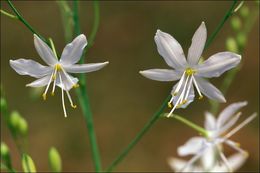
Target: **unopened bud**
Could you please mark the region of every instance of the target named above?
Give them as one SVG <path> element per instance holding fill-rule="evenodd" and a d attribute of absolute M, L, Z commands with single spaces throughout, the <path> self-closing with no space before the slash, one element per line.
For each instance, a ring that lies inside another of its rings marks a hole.
<path fill-rule="evenodd" d="M 246 35 L 243 33 L 239 33 L 237 36 L 237 43 L 240 47 L 244 47 L 246 43 L 247 39 Z"/>
<path fill-rule="evenodd" d="M 1 99 L 1 111 L 2 113 L 6 113 L 7 109 L 7 105 L 6 98 L 5 100 L 2 96 Z"/>
<path fill-rule="evenodd" d="M 241 27 L 241 21 L 239 17 L 237 16 L 233 16 L 235 17 L 232 17 L 231 21 L 231 25 L 234 30 L 238 31 Z"/>
<path fill-rule="evenodd" d="M 17 130 L 19 128 L 19 124 L 21 117 L 21 116 L 17 111 L 13 111 L 12 113 L 11 111 L 10 118 L 10 124 L 13 129 Z"/>
<path fill-rule="evenodd" d="M 49 151 L 49 161 L 50 167 L 53 172 L 61 172 L 62 168 L 62 161 L 60 156 L 56 148 L 52 147 L 51 147 Z"/>
<path fill-rule="evenodd" d="M 28 126 L 27 121 L 23 118 L 21 116 L 19 123 L 18 130 L 19 134 L 23 135 L 21 136 L 26 136 L 28 131 Z"/>
<path fill-rule="evenodd" d="M 27 173 L 34 173 L 36 172 L 36 168 L 34 163 L 32 159 L 29 155 L 25 154 L 23 154 L 22 159 L 22 167 L 24 172 Z"/>
<path fill-rule="evenodd" d="M 229 37 L 226 41 L 226 47 L 229 51 L 234 52 L 238 52 L 238 47 L 236 42 L 234 38 L 233 37 Z"/>
<path fill-rule="evenodd" d="M 248 17 L 249 13 L 249 9 L 248 6 L 243 5 L 245 6 L 241 7 L 240 11 L 240 15 L 245 18 Z"/>
<path fill-rule="evenodd" d="M 4 158 L 9 155 L 9 149 L 7 145 L 3 142 L 1 142 L 1 158 Z"/>

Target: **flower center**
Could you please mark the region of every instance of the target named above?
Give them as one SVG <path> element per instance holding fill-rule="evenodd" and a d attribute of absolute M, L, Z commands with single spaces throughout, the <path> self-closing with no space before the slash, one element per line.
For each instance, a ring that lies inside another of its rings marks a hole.
<path fill-rule="evenodd" d="M 188 76 L 190 76 L 196 73 L 196 70 L 192 69 L 193 68 L 188 68 L 185 70 L 185 74 Z"/>

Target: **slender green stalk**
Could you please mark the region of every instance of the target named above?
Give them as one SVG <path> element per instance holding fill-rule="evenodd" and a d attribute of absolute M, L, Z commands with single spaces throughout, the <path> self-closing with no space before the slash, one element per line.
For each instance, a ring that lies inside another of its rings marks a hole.
<path fill-rule="evenodd" d="M 127 147 L 120 153 L 117 157 L 109 166 L 106 171 L 107 172 L 111 172 L 117 164 L 121 162 L 132 148 L 136 145 L 143 136 L 152 126 L 158 119 L 163 110 L 165 109 L 169 100 L 171 96 L 170 94 L 165 100 L 159 109 L 146 124 Z M 224 24 L 231 15 L 237 2 L 237 0 L 234 0 L 233 3 L 229 9 L 226 14 L 223 18 L 220 23 L 217 27 L 216 29 L 211 35 L 205 45 L 205 49 L 208 48 L 208 47 L 212 42 L 223 26 Z"/>
<path fill-rule="evenodd" d="M 46 39 L 36 32 L 30 24 L 25 20 L 14 6 L 10 0 L 7 0 L 8 3 L 11 8 L 16 15 L 19 20 L 32 32 L 41 38 L 45 43 L 49 45 L 49 44 Z"/>
<path fill-rule="evenodd" d="M 50 45 L 53 52 L 56 58 L 58 59 L 58 58 L 54 44 L 52 39 L 50 37 L 49 39 Z"/>
<path fill-rule="evenodd" d="M 2 170 L 6 170 L 11 173 L 16 173 L 16 171 L 12 168 L 10 168 L 3 163 L 1 161 L 0 166 L 1 171 Z"/>
<path fill-rule="evenodd" d="M 93 159 L 94 163 L 95 169 L 97 172 L 101 172 L 102 170 L 101 164 L 99 151 L 97 143 L 96 138 L 94 127 L 93 119 L 88 96 L 87 92 L 86 81 L 84 77 L 85 76 L 81 76 L 81 83 L 80 87 L 77 91 L 77 95 L 79 99 L 80 103 L 83 113 L 86 123 L 88 130 L 92 154 Z M 74 24 L 75 22 L 74 28 L 75 34 L 73 35 L 79 35 L 80 33 L 80 29 L 78 11 L 78 1 L 74 1 L 73 6 L 74 6 L 73 11 L 74 9 Z M 83 59 L 83 57 L 80 58 Z"/>
<path fill-rule="evenodd" d="M 13 19 L 18 19 L 18 17 L 7 12 L 1 9 L 0 8 L 0 12 L 8 17 L 9 17 Z"/>

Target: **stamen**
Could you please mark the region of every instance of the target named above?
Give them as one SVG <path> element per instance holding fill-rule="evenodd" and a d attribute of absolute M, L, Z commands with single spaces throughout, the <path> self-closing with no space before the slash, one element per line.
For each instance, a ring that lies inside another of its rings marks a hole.
<path fill-rule="evenodd" d="M 181 97 L 180 102 L 180 104 L 182 104 L 184 96 L 186 89 L 188 81 L 190 77 L 189 75 L 188 75 L 185 82 L 184 87 L 180 96 Z"/>
<path fill-rule="evenodd" d="M 192 77 L 189 82 L 188 87 L 186 94 L 184 98 L 184 101 L 182 102 L 185 102 L 184 105 L 187 101 L 187 99 L 189 95 L 191 89 L 192 83 Z"/>
<path fill-rule="evenodd" d="M 62 104 L 65 118 L 66 116 L 67 118 L 67 115 L 64 101 L 64 97 L 63 84 L 62 79 L 60 73 L 59 74 L 60 81 L 61 85 L 62 97 Z"/>
<path fill-rule="evenodd" d="M 224 142 L 232 148 L 236 150 L 246 156 L 248 156 L 248 152 L 242 149 L 237 145 L 239 143 L 235 142 L 234 142 L 230 140 L 225 140 Z"/>
<path fill-rule="evenodd" d="M 219 148 L 218 146 L 217 148 L 218 150 L 221 158 L 226 166 L 229 172 L 233 172 L 233 171 L 226 157 L 223 153 Z"/>
<path fill-rule="evenodd" d="M 51 94 L 52 96 L 56 95 L 53 93 L 55 93 L 56 81 L 56 79 L 54 79 L 53 86 Z M 55 78 L 56 78 L 56 77 L 55 76 Z"/>
<path fill-rule="evenodd" d="M 62 67 L 63 66 L 60 67 L 66 77 L 68 78 L 71 83 L 72 85 L 73 83 L 72 87 L 75 88 L 79 87 L 79 85 L 78 84 L 73 82 L 69 75 L 67 73 Z"/>
<path fill-rule="evenodd" d="M 172 102 L 174 97 L 173 95 L 168 103 L 168 107 L 171 108 L 172 106 Z"/>
<path fill-rule="evenodd" d="M 72 108 L 75 108 L 73 109 L 77 108 L 77 106 L 73 104 L 73 102 L 70 95 L 68 91 L 66 91 L 68 97 Z"/>
<path fill-rule="evenodd" d="M 173 94 L 175 96 L 176 96 L 180 89 L 182 85 L 183 81 L 185 77 L 185 72 L 184 72 L 175 90 Z"/>
<path fill-rule="evenodd" d="M 202 99 L 203 97 L 203 95 L 201 93 L 196 81 L 193 75 L 192 74 L 192 79 L 199 94 L 199 99 Z"/>
<path fill-rule="evenodd" d="M 47 92 L 52 81 L 52 77 L 54 73 L 53 71 L 52 73 L 47 86 L 44 93 L 42 94 L 43 100 L 46 100 L 47 98 Z"/>

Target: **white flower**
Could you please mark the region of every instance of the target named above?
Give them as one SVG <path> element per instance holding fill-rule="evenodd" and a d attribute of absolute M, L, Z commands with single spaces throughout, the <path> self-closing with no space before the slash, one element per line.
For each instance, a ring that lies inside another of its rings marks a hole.
<path fill-rule="evenodd" d="M 173 88 L 171 93 L 172 97 L 168 105 L 171 107 L 173 103 L 172 111 L 168 115 L 169 117 L 175 109 L 180 107 L 185 108 L 188 104 L 192 102 L 194 98 L 194 92 L 193 83 L 199 95 L 199 99 L 203 98 L 202 93 L 209 98 L 220 102 L 224 102 L 226 101 L 224 97 L 220 91 L 213 85 L 203 78 L 207 78 L 218 77 L 223 73 L 228 70 L 237 66 L 241 59 L 240 55 L 230 52 L 222 52 L 215 54 L 210 57 L 205 61 L 203 63 L 199 63 L 206 41 L 207 34 L 206 27 L 203 21 L 193 36 L 191 45 L 188 51 L 187 61 L 184 54 L 184 53 L 180 44 L 170 35 L 159 30 L 158 29 L 154 39 L 156 43 L 159 54 L 163 57 L 166 62 L 172 69 L 152 69 L 139 72 L 144 76 L 150 79 L 160 81 L 173 81 L 180 80 Z"/>
<path fill-rule="evenodd" d="M 77 106 L 73 104 L 69 91 L 73 87 L 75 88 L 79 86 L 77 78 L 70 75 L 69 73 L 85 73 L 95 71 L 100 69 L 109 63 L 108 62 L 100 63 L 76 64 L 80 59 L 82 55 L 84 49 L 87 44 L 87 41 L 85 35 L 81 34 L 74 39 L 71 43 L 67 44 L 63 51 L 60 59 L 58 60 L 54 52 L 49 48 L 47 44 L 40 39 L 37 35 L 34 35 L 34 44 L 36 49 L 38 53 L 42 59 L 48 66 L 44 66 L 35 61 L 26 59 L 10 60 L 10 65 L 18 74 L 23 75 L 29 75 L 38 79 L 33 82 L 28 84 L 25 86 L 32 87 L 41 87 L 46 86 L 45 92 L 42 94 L 44 100 L 46 100 L 48 89 L 53 81 L 52 94 L 54 96 L 55 87 L 56 85 L 60 87 L 62 92 L 62 102 L 65 118 L 67 115 L 64 100 L 64 91 L 66 92 L 71 105 L 74 109 Z"/>
<path fill-rule="evenodd" d="M 204 126 L 208 133 L 208 137 L 193 137 L 187 141 L 184 145 L 179 147 L 177 151 L 180 156 L 194 155 L 184 166 L 178 170 L 181 171 L 185 171 L 193 167 L 193 163 L 197 161 L 200 157 L 202 159 L 203 169 L 207 170 L 224 169 L 222 166 L 225 165 L 225 169 L 230 172 L 240 166 L 243 162 L 240 155 L 235 157 L 236 158 L 231 157 L 231 160 L 237 160 L 237 163 L 232 163 L 229 158 L 228 160 L 223 152 L 223 144 L 225 144 L 237 151 L 241 154 L 247 159 L 248 154 L 245 150 L 241 149 L 239 143 L 233 141 L 229 139 L 230 137 L 251 121 L 256 117 L 256 113 L 255 113 L 249 117 L 233 129 L 229 131 L 228 130 L 236 123 L 240 116 L 242 112 L 236 112 L 241 108 L 248 104 L 245 102 L 237 102 L 239 103 L 234 103 L 230 105 L 222 111 L 217 119 L 210 113 L 206 111 L 205 117 L 205 121 Z M 219 165 L 216 165 L 216 158 L 220 157 L 223 162 Z"/>

